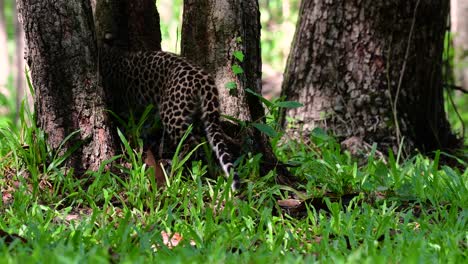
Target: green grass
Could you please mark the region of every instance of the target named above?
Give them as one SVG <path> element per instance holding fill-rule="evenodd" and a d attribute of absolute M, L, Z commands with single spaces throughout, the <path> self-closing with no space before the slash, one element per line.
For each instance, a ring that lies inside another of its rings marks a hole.
<path fill-rule="evenodd" d="M 43 134 L 33 125 L 25 125 L 31 114 L 21 110 L 22 125 L 17 131 L 4 127 L 0 128 L 0 186 L 3 196 L 1 204 L 0 229 L 22 237 L 27 241 L 0 239 L 0 263 L 21 263 L 51 262 L 70 263 L 84 262 L 105 263 L 114 261 L 133 263 L 163 262 L 180 263 L 194 262 L 223 263 L 295 263 L 318 261 L 326 262 L 373 263 L 418 263 L 425 262 L 462 263 L 467 257 L 468 171 L 440 165 L 439 160 L 443 153 L 436 153 L 434 160 L 417 156 L 398 164 L 392 154 L 386 164 L 371 154 L 365 164 L 358 165 L 348 154 L 341 151 L 338 142 L 317 129 L 311 137 L 313 147 L 293 142 L 275 145 L 275 151 L 280 158 L 301 165 L 291 170 L 304 182 L 297 190 L 275 184 L 273 172 L 264 177 L 258 177 L 259 156 L 248 156 L 242 161 L 239 171 L 244 182 L 243 190 L 236 196 L 231 193 L 228 182 L 222 178 L 214 179 L 207 177 L 207 167 L 200 162 L 182 165 L 186 160 L 173 159 L 172 171 L 167 172 L 168 182 L 165 189 L 157 189 L 154 178 L 142 160 L 142 154 L 130 148 L 126 138 L 120 137 L 127 151 L 119 158 L 132 166 L 121 166 L 124 178 L 103 170 L 89 173 L 87 178 L 79 180 L 64 174 L 60 167 L 63 158 L 55 156 L 46 146 Z M 297 214 L 282 210 L 277 201 L 300 196 L 306 206 Z M 178 246 L 171 248 L 164 244 L 161 232 L 183 235 L 183 239 Z M 460 167 L 466 168 L 467 164 L 459 160 Z"/>
<path fill-rule="evenodd" d="M 371 151 L 366 163 L 358 164 L 333 138 L 316 129 L 311 138 L 313 145 L 309 147 L 300 143 L 273 139 L 274 151 L 280 159 L 300 166 L 290 169 L 301 181 L 302 185 L 295 189 L 277 185 L 274 180 L 275 172 L 259 178 L 259 156 L 248 156 L 240 163 L 239 172 L 244 182 L 243 190 L 236 196 L 231 193 L 228 182 L 222 178 L 214 179 L 207 177 L 208 166 L 200 162 L 189 163 L 183 159 L 173 159 L 172 171 L 167 171 L 168 183 L 164 189 L 157 189 L 151 170 L 144 164 L 141 151 L 132 149 L 124 136 L 120 139 L 126 147 L 125 154 L 115 158 L 131 165 L 118 167 L 124 177 L 103 170 L 87 173 L 88 178 L 75 179 L 71 173 L 64 173 L 61 166 L 65 157 L 56 156 L 46 145 L 44 135 L 31 121 L 33 115 L 24 108 L 20 109 L 20 120 L 18 124 L 13 123 L 14 92 L 10 98 L 0 98 L 1 105 L 11 109 L 7 116 L 0 116 L 0 188 L 2 192 L 0 203 L 0 231 L 21 236 L 25 241 L 12 238 L 0 233 L 0 263 L 80 263 L 84 262 L 97 263 L 119 262 L 136 263 L 158 262 L 183 263 L 308 263 L 313 261 L 359 263 L 464 263 L 468 256 L 468 173 L 466 161 L 454 159 L 454 168 L 440 164 L 447 154 L 436 152 L 434 160 L 418 155 L 403 161 L 392 154 L 385 163 Z M 265 33 L 262 45 L 265 61 L 276 69 L 283 67 L 286 56 L 277 53 L 287 45 L 273 38 L 281 34 Z M 466 96 L 453 96 L 462 116 L 462 122 L 457 118 L 452 108 L 446 103 L 449 120 L 459 132 L 463 122 L 468 123 Z M 280 1 L 261 2 L 262 14 L 277 18 L 282 12 Z M 178 246 L 171 248 L 164 244 L 161 232 L 183 235 L 183 239 Z M 303 207 L 297 211 L 283 209 L 278 201 L 293 198 L 303 201 Z M 177 35 L 178 26 L 175 22 L 162 29 L 165 40 Z M 292 24 L 298 10 L 291 10 L 290 17 L 284 18 Z M 169 41 L 166 45 L 176 48 L 176 41 Z M 268 17 L 264 16 L 262 22 L 267 23 Z"/>

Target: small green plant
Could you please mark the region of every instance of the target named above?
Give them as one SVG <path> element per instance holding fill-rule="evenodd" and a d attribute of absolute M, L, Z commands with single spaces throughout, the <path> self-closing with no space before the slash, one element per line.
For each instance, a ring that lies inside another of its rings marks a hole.
<path fill-rule="evenodd" d="M 61 167 L 66 157 L 52 152 L 47 146 L 44 133 L 35 125 L 34 114 L 25 107 L 19 109 L 20 123 L 6 122 L 0 126 L 0 188 L 2 192 L 0 203 L 0 263 L 35 263 L 47 261 L 53 263 L 114 263 L 187 263 L 345 263 L 465 263 L 467 258 L 468 200 L 468 165 L 464 159 L 454 159 L 457 166 L 449 167 L 439 161 L 448 153 L 436 152 L 433 159 L 419 155 L 403 160 L 390 152 L 387 162 L 377 158 L 374 147 L 364 163 L 359 163 L 342 150 L 336 139 L 319 129 L 312 131 L 309 144 L 292 140 L 282 141 L 276 140 L 281 134 L 276 122 L 279 111 L 285 107 L 299 107 L 298 103 L 261 99 L 268 111 L 266 126 L 257 128 L 273 137 L 272 142 L 273 150 L 280 159 L 289 161 L 291 172 L 303 181 L 295 189 L 276 184 L 274 170 L 261 178 L 249 176 L 258 174 L 262 155 L 246 155 L 239 168 L 239 175 L 247 182 L 238 197 L 231 196 L 230 183 L 221 178 L 206 178 L 207 166 L 198 161 L 189 162 L 190 150 L 185 157 L 178 146 L 170 169 L 166 173 L 167 183 L 165 188 L 156 188 L 155 180 L 142 160 L 141 141 L 136 139 L 144 126 L 140 119 L 136 119 L 119 134 L 124 150 L 122 154 L 108 161 L 97 172 L 88 172 L 85 179 L 73 178 L 73 172 L 64 173 Z M 262 8 L 279 10 L 287 1 L 274 0 L 261 3 Z M 278 201 L 304 200 L 303 207 L 283 208 Z M 105 170 L 106 165 L 117 159 L 126 164 L 117 168 L 117 172 Z M 279 16 L 278 12 L 272 12 L 270 16 Z"/>
<path fill-rule="evenodd" d="M 237 50 L 233 52 L 233 56 L 235 60 L 235 62 L 231 67 L 232 73 L 233 71 L 234 76 L 238 77 L 242 75 L 244 72 L 243 68 L 239 64 L 239 63 L 243 63 L 244 59 L 244 55 L 242 51 L 241 50 Z M 237 84 L 235 81 L 231 81 L 225 84 L 225 86 L 228 90 L 233 91 L 237 88 Z M 237 43 L 240 44 L 242 43 L 242 39 L 239 37 L 235 39 Z"/>
<path fill-rule="evenodd" d="M 281 109 L 288 108 L 296 108 L 304 106 L 298 102 L 290 101 L 283 101 L 282 98 L 274 99 L 271 101 L 265 98 L 260 94 L 256 92 L 249 88 L 244 89 L 246 92 L 259 98 L 260 100 L 266 108 L 267 112 L 263 118 L 267 117 L 267 123 L 261 123 L 256 120 L 249 124 L 254 127 L 271 138 L 275 139 L 279 139 L 283 134 L 278 132 L 280 130 L 280 126 L 277 121 L 279 117 Z M 235 76 L 240 76 L 245 73 L 243 69 L 238 63 L 234 63 L 232 67 L 232 71 Z M 242 51 L 237 50 L 233 52 L 233 56 L 237 62 L 242 63 L 245 57 Z M 226 89 L 233 90 L 237 88 L 237 85 L 235 81 L 231 81 L 226 84 Z M 240 124 L 245 128 L 245 123 L 239 120 L 237 120 L 231 117 L 227 117 L 227 118 Z M 240 37 L 235 40 L 239 43 L 243 42 Z"/>
<path fill-rule="evenodd" d="M 267 111 L 265 115 L 266 115 L 266 123 L 261 123 L 253 122 L 252 126 L 274 139 L 279 139 L 283 134 L 277 131 L 281 131 L 281 126 L 278 122 L 282 109 L 289 108 L 296 108 L 304 106 L 301 103 L 293 101 L 283 101 L 282 98 L 273 99 L 271 101 L 265 98 L 261 95 L 247 88 L 246 91 L 251 94 L 258 97 L 265 107 Z"/>

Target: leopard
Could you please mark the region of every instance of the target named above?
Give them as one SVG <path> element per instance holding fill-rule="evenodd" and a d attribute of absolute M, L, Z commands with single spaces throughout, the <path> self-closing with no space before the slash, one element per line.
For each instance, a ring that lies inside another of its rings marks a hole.
<path fill-rule="evenodd" d="M 191 124 L 199 120 L 202 126 L 203 135 L 197 136 L 190 133 L 188 144 L 193 145 L 201 136 L 205 136 L 215 156 L 223 171 L 226 178 L 233 177 L 231 189 L 238 190 L 240 186 L 240 178 L 234 167 L 233 155 L 228 147 L 227 135 L 223 131 L 221 124 L 220 103 L 218 89 L 212 76 L 200 67 L 195 65 L 183 57 L 169 52 L 159 50 L 141 51 L 126 51 L 122 48 L 113 46 L 114 35 L 107 33 L 104 38 L 104 43 L 99 50 L 99 66 L 105 90 L 111 90 L 114 104 L 118 107 L 137 109 L 151 105 L 155 106 L 156 112 L 161 121 L 165 135 L 167 134 L 171 143 L 176 146 L 182 138 Z"/>

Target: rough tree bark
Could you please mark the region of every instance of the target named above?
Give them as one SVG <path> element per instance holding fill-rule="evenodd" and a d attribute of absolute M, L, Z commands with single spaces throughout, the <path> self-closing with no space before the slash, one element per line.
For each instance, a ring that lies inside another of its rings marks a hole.
<path fill-rule="evenodd" d="M 161 50 L 160 18 L 156 8 L 156 0 L 134 0 L 129 2 L 129 17 L 128 22 L 129 38 L 131 42 L 130 50 Z"/>
<path fill-rule="evenodd" d="M 155 50 L 161 50 L 161 43 L 160 20 L 156 7 L 155 0 L 136 0 L 132 1 L 126 0 L 96 0 L 91 4 L 99 6 L 92 9 L 98 10 L 95 15 L 97 39 L 103 41 L 105 33 L 112 33 L 122 48 L 128 51 Z"/>
<path fill-rule="evenodd" d="M 115 150 L 114 143 L 105 107 L 103 90 L 99 83 L 97 71 L 97 51 L 93 35 L 94 29 L 90 2 L 85 0 L 76 1 L 58 0 L 50 1 L 18 0 L 17 3 L 26 37 L 27 49 L 26 59 L 31 71 L 32 82 L 35 89 L 35 103 L 38 125 L 47 133 L 47 142 L 53 149 L 57 150 L 62 141 L 73 132 L 79 130 L 79 133 L 68 142 L 61 151 L 63 153 L 79 143 L 83 144 L 72 155 L 68 161 L 67 166 L 75 169 L 75 176 L 79 176 L 86 170 L 97 170 L 103 160 L 111 158 Z"/>
<path fill-rule="evenodd" d="M 243 120 L 256 120 L 264 116 L 263 109 L 258 108 L 262 104 L 257 104 L 258 100 L 246 95 L 245 88 L 249 88 L 260 93 L 261 87 L 261 58 L 259 41 L 260 37 L 260 27 L 258 1 L 232 0 L 185 0 L 183 18 L 181 51 L 182 55 L 205 69 L 213 75 L 217 84 L 221 100 L 221 111 L 225 114 Z M 232 66 L 239 63 L 232 54 L 236 51 L 241 51 L 245 55 L 245 61 L 241 65 L 244 70 L 244 74 L 235 76 L 232 70 Z M 233 81 L 238 85 L 233 92 L 226 88 L 226 84 Z M 256 109 L 250 109 L 248 99 L 253 99 L 256 103 L 251 105 Z"/>
<path fill-rule="evenodd" d="M 204 68 L 214 76 L 219 91 L 222 113 L 244 121 L 264 122 L 264 110 L 259 98 L 245 91 L 246 87 L 261 95 L 261 62 L 260 39 L 260 15 L 258 1 L 246 0 L 185 0 L 183 18 L 181 51 L 183 56 Z M 264 158 L 262 169 L 266 172 L 279 164 L 272 150 L 268 138 L 257 130 L 250 130 L 244 136 L 242 149 L 256 153 L 262 153 Z M 231 67 L 238 64 L 243 68 L 243 74 L 235 75 Z M 241 51 L 245 56 L 242 63 L 233 56 L 235 51 Z M 281 176 L 290 176 L 282 165 L 277 168 Z M 226 86 L 230 82 L 236 82 L 236 88 L 230 91 Z M 286 183 L 287 178 L 279 177 L 280 182 Z"/>
<path fill-rule="evenodd" d="M 286 110 L 285 115 L 296 118 L 301 126 L 301 131 L 309 132 L 315 127 L 326 128 L 342 140 L 352 139 L 356 142 L 378 143 L 378 148 L 386 152 L 389 147 L 397 152 L 398 145 L 404 141 L 405 149 L 409 151 L 417 148 L 422 151 L 430 151 L 436 149 L 449 149 L 457 146 L 458 141 L 451 131 L 445 116 L 442 89 L 443 85 L 441 66 L 445 28 L 449 9 L 449 1 L 420 1 L 390 0 L 380 1 L 362 0 L 358 1 L 318 0 L 302 1 L 298 25 L 291 52 L 288 61 L 282 93 L 289 100 L 298 101 L 306 105 L 302 108 Z M 284 127 L 291 133 L 298 132 L 283 119 Z"/>

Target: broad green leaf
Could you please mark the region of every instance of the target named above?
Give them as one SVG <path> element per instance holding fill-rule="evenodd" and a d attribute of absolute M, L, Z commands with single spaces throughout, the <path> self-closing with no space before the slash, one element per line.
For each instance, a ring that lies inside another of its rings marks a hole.
<path fill-rule="evenodd" d="M 256 96 L 257 97 L 269 108 L 274 105 L 274 104 L 267 99 L 265 98 L 260 94 L 259 94 L 248 88 L 246 88 L 245 91 L 251 94 Z"/>
<path fill-rule="evenodd" d="M 264 133 L 270 137 L 276 137 L 278 134 L 272 127 L 266 124 L 260 123 L 253 123 L 252 125 L 260 131 Z"/>
<path fill-rule="evenodd" d="M 242 51 L 235 51 L 233 54 L 234 57 L 241 62 L 245 61 L 244 60 L 244 55 Z"/>
<path fill-rule="evenodd" d="M 284 102 L 279 102 L 275 103 L 275 106 L 283 108 L 298 108 L 303 106 L 304 105 L 300 103 L 295 101 L 282 101 Z"/>
<path fill-rule="evenodd" d="M 241 66 L 240 66 L 236 64 L 235 63 L 232 67 L 232 70 L 235 75 L 238 75 L 244 73 L 244 71 Z"/>
<path fill-rule="evenodd" d="M 321 140 L 326 141 L 330 140 L 330 136 L 321 128 L 317 127 L 313 129 L 311 133 L 312 136 Z"/>
<path fill-rule="evenodd" d="M 226 83 L 225 87 L 229 90 L 232 90 L 237 88 L 237 84 L 235 82 L 231 81 L 231 82 Z"/>

